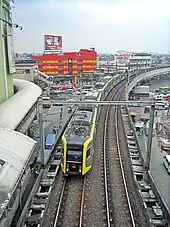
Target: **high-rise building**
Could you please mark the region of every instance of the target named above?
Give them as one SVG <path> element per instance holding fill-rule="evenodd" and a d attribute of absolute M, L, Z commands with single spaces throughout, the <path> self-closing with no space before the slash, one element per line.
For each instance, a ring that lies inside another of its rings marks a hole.
<path fill-rule="evenodd" d="M 15 69 L 13 57 L 13 48 L 12 29 L 12 20 L 10 10 L 10 0 L 0 0 L 0 103 L 4 102 L 6 100 L 13 95 L 14 91 L 13 90 L 13 81 L 12 74 L 14 73 Z"/>

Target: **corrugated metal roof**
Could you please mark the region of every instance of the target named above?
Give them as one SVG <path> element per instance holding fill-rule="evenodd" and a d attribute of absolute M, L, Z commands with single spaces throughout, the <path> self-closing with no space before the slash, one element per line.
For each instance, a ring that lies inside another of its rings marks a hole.
<path fill-rule="evenodd" d="M 10 197 L 10 196 L 21 174 L 29 159 L 33 152 L 37 142 L 27 136 L 13 130 L 6 129 L 0 128 L 0 164 L 1 162 L 0 169 L 0 217 L 8 202 Z"/>
<path fill-rule="evenodd" d="M 20 123 L 31 108 L 35 103 L 40 95 L 42 91 L 41 88 L 34 84 L 28 81 L 15 79 L 13 84 L 17 87 L 18 91 L 16 94 L 0 105 L 0 127 L 11 129 L 15 129 L 19 123 Z"/>

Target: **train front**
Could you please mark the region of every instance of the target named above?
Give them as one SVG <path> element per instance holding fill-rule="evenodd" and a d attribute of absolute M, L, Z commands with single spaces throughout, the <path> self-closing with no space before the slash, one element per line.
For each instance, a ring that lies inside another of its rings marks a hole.
<path fill-rule="evenodd" d="M 62 141 L 63 147 L 61 162 L 62 171 L 63 171 L 65 175 L 72 175 L 76 174 L 83 175 L 87 173 L 91 168 L 92 166 L 94 147 L 93 139 L 94 129 L 94 125 L 96 124 L 93 124 L 95 117 L 96 119 L 96 114 L 97 108 L 92 107 L 88 107 L 82 106 L 84 107 L 79 107 L 71 120 L 68 125 L 62 137 Z"/>
<path fill-rule="evenodd" d="M 83 164 L 82 166 L 83 160 L 83 147 L 84 147 L 82 143 L 80 142 L 76 142 L 74 139 L 73 141 L 69 139 L 69 140 L 66 139 L 68 138 L 63 135 L 62 140 L 63 148 L 61 162 L 61 167 L 63 172 L 65 176 L 70 175 L 78 175 L 76 174 L 82 175 L 83 173 Z"/>

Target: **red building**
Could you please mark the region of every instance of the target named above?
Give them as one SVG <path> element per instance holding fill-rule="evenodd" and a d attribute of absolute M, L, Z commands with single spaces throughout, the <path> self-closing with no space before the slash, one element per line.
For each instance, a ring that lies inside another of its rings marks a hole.
<path fill-rule="evenodd" d="M 96 62 L 97 56 L 97 54 L 95 50 L 82 49 L 78 52 L 67 52 L 60 56 L 56 54 L 45 54 L 41 56 L 33 56 L 32 59 L 37 62 L 39 70 L 40 71 L 48 75 L 78 75 L 80 72 L 85 73 L 92 72 L 96 72 L 97 60 Z"/>

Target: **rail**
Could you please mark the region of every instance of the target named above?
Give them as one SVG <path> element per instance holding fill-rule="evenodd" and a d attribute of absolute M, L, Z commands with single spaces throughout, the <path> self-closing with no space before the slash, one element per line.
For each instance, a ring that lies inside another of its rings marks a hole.
<path fill-rule="evenodd" d="M 120 162 L 121 172 L 123 180 L 125 191 L 128 205 L 131 218 L 133 227 L 137 226 L 135 224 L 135 223 L 133 214 L 131 205 L 129 197 L 129 195 L 126 182 L 125 178 L 125 174 L 124 173 L 122 160 L 120 150 L 120 145 L 119 141 L 120 141 L 118 129 L 118 109 L 116 106 L 116 114 L 115 119 L 116 125 L 115 123 L 116 131 L 116 138 L 118 150 L 119 162 Z"/>
<path fill-rule="evenodd" d="M 67 178 L 65 178 L 63 184 L 61 192 L 59 201 L 57 210 L 54 223 L 53 227 L 57 227 L 57 224 L 59 216 L 60 211 L 63 198 L 64 194 L 64 192 L 66 185 Z"/>
<path fill-rule="evenodd" d="M 84 203 L 85 192 L 86 180 L 86 174 L 84 177 L 83 188 L 81 200 L 80 214 L 79 221 L 79 227 L 82 227 L 83 225 L 82 226 L 83 222 L 83 217 Z"/>
<path fill-rule="evenodd" d="M 105 120 L 104 135 L 104 146 L 103 150 L 104 154 L 103 160 L 104 158 L 103 162 L 104 160 L 104 178 L 105 190 L 105 194 L 106 210 L 107 222 L 107 226 L 109 227 L 111 226 L 110 221 L 110 214 L 108 194 L 108 187 L 107 174 L 107 170 L 106 155 L 106 142 L 107 128 L 108 118 L 107 120 L 109 112 L 109 107 L 108 107 Z"/>
<path fill-rule="evenodd" d="M 112 220 L 111 213 L 112 211 L 110 210 L 112 204 L 109 204 L 109 187 L 108 172 L 107 159 L 109 159 L 109 157 L 107 157 L 108 149 L 108 139 L 110 134 L 109 131 L 108 127 L 110 123 L 110 112 L 111 106 L 108 106 L 105 118 L 104 132 L 104 136 L 103 138 L 104 142 L 103 149 L 103 153 L 104 171 L 104 178 L 105 194 L 106 212 L 107 223 L 107 227 L 111 227 L 112 225 Z M 116 152 L 118 153 L 118 157 L 119 161 L 121 174 L 123 182 L 123 186 L 125 191 L 125 194 L 129 210 L 130 217 L 132 225 L 134 227 L 136 226 L 135 223 L 131 205 L 130 201 L 127 187 L 125 177 L 122 161 L 120 150 L 120 141 L 118 129 L 118 107 L 115 107 L 116 112 L 115 115 L 115 129 L 116 135 L 115 133 L 116 139 Z M 122 98 L 120 97 L 121 93 L 120 92 L 118 99 Z M 112 97 L 113 100 L 113 97 L 115 94 Z M 112 101 L 115 102 L 117 101 Z"/>
<path fill-rule="evenodd" d="M 67 188 L 69 188 L 68 183 L 69 185 L 68 180 L 68 178 L 65 178 L 63 182 L 63 183 L 60 195 L 59 200 L 57 207 L 57 209 L 54 222 L 53 227 L 57 227 L 59 224 L 60 219 L 61 217 L 60 213 L 61 211 L 63 215 L 62 206 L 65 206 L 65 202 L 64 201 L 68 199 L 66 198 L 64 198 L 66 194 L 69 194 L 65 192 L 70 189 Z M 81 194 L 80 206 L 80 210 L 78 210 L 79 216 L 78 227 L 82 227 L 83 225 L 83 219 L 84 203 L 85 192 L 86 184 L 86 176 L 84 176 L 82 180 L 83 180 L 82 187 L 81 185 L 82 189 Z"/>

